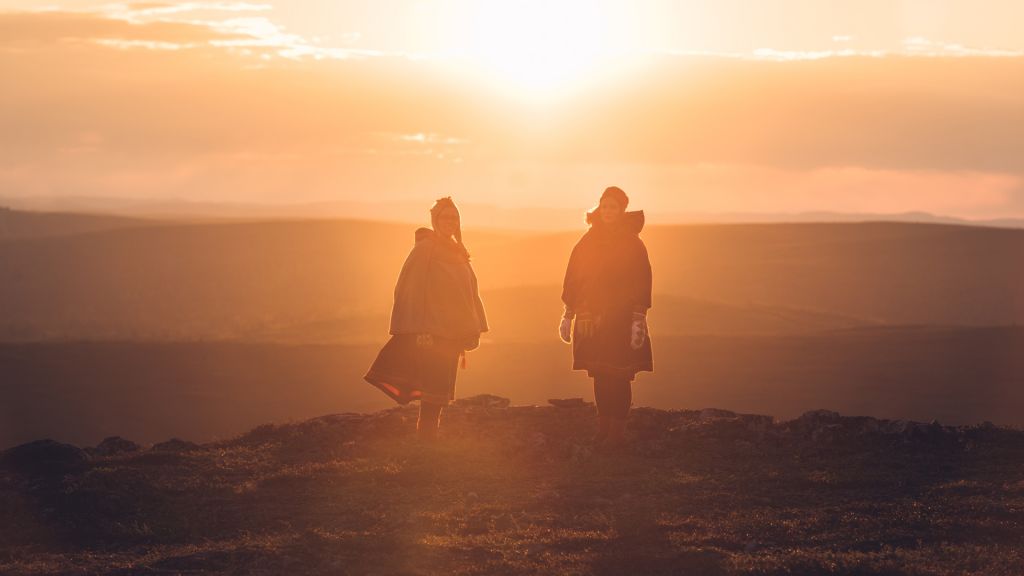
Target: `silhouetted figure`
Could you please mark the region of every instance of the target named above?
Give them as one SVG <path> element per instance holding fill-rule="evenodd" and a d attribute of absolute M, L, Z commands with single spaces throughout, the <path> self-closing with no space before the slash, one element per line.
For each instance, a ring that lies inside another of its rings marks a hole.
<path fill-rule="evenodd" d="M 594 380 L 594 390 L 599 416 L 599 430 L 595 440 L 601 448 L 612 449 L 621 446 L 632 398 L 631 383 L 638 371 L 653 371 L 651 345 L 647 328 L 646 314 L 651 305 L 652 276 L 647 250 L 639 236 L 644 224 L 644 212 L 625 212 L 629 197 L 618 187 L 609 187 L 602 194 L 599 205 L 585 216 L 590 228 L 573 249 L 565 275 L 562 298 L 566 308 L 559 329 L 562 340 L 573 345 L 573 370 L 586 370 Z"/>
<path fill-rule="evenodd" d="M 396 287 L 390 329 L 392 336 L 380 352 L 365 378 L 401 405 L 420 399 L 420 413 L 417 429 L 420 438 L 429 440 L 436 437 L 442 411 L 454 398 L 459 356 L 479 345 L 480 334 L 488 330 L 483 304 L 479 296 L 477 280 L 470 263 L 468 251 L 463 246 L 459 210 L 449 197 L 437 200 L 431 210 L 432 229 L 420 228 L 415 232 L 415 244 L 402 269 Z"/>

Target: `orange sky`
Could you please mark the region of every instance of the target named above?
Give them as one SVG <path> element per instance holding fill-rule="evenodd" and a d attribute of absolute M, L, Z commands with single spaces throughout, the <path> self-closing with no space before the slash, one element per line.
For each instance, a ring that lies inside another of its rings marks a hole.
<path fill-rule="evenodd" d="M 1024 2 L 907 1 L 820 2 L 807 0 L 688 2 L 533 2 L 291 1 L 286 4 L 214 2 L 124 4 L 0 1 L 0 197 L 92 196 L 276 203 L 353 199 L 387 203 L 452 194 L 464 202 L 585 208 L 607 184 L 621 185 L 647 210 L 666 212 L 926 211 L 973 218 L 1024 217 L 1024 34 Z"/>

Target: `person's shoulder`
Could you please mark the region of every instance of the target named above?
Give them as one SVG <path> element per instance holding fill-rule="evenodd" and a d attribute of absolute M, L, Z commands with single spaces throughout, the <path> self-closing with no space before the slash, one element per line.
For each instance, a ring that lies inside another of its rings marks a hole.
<path fill-rule="evenodd" d="M 424 227 L 420 227 L 415 232 L 415 244 L 428 243 L 432 243 L 435 239 L 435 235 L 432 229 Z"/>
<path fill-rule="evenodd" d="M 415 260 L 420 260 L 426 258 L 431 258 L 436 244 L 436 236 L 430 228 L 418 228 L 415 233 L 415 242 L 409 253 L 409 258 Z"/>
<path fill-rule="evenodd" d="M 576 243 L 576 247 L 586 246 L 592 243 L 595 237 L 595 233 L 593 228 L 589 228 L 579 237 Z"/>

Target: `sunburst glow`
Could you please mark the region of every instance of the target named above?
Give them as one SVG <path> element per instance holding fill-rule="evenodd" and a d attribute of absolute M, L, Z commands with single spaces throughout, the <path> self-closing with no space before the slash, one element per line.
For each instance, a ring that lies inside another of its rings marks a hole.
<path fill-rule="evenodd" d="M 601 3 L 575 0 L 561 1 L 525 0 L 517 2 L 480 2 L 475 19 L 470 54 L 485 70 L 526 93 L 535 95 L 555 93 L 569 87 L 592 73 L 610 53 L 611 44 L 608 40 L 610 29 L 609 15 Z"/>

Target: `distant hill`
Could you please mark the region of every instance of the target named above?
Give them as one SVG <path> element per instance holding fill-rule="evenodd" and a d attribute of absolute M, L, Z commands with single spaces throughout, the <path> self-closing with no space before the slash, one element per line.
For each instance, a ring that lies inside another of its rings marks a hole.
<path fill-rule="evenodd" d="M 63 236 L 124 228 L 146 226 L 156 224 L 156 222 L 139 218 L 118 216 L 72 213 L 23 211 L 6 208 L 0 202 L 0 242 L 16 239 L 36 238 L 54 236 Z"/>
<path fill-rule="evenodd" d="M 0 318 L 0 334 L 6 339 L 204 339 L 237 337 L 279 326 L 388 311 L 396 278 L 413 241 L 415 226 L 354 221 L 281 221 L 207 224 L 174 224 L 0 243 L 0 300 L 6 308 Z M 516 241 L 517 235 L 494 232 L 472 236 L 482 251 L 494 251 L 502 244 Z"/>
<path fill-rule="evenodd" d="M 376 410 L 393 405 L 393 401 L 361 379 L 387 336 L 380 332 L 377 342 L 355 346 L 254 343 L 76 343 L 0 344 L 0 448 L 43 437 L 88 444 L 116 434 L 147 442 L 180 435 L 197 441 L 231 435 L 261 423 L 311 417 L 327 412 Z M 637 405 L 664 408 L 702 408 L 720 406 L 790 418 L 819 407 L 868 416 L 961 424 L 985 421 L 1024 427 L 1024 329 L 998 328 L 943 329 L 933 328 L 873 328 L 810 334 L 778 335 L 654 335 L 654 372 L 639 374 L 632 397 Z M 550 329 L 543 341 L 486 341 L 467 357 L 468 367 L 458 375 L 457 397 L 494 392 L 519 404 L 543 403 L 551 397 L 592 397 L 592 383 L 583 372 L 571 372 L 571 352 Z"/>
<path fill-rule="evenodd" d="M 333 220 L 298 220 L 125 227 L 81 234 L 22 239 L 0 243 L 0 299 L 5 309 L 0 318 L 0 339 L 232 339 L 292 330 L 302 326 L 339 327 L 378 322 L 389 313 L 395 279 L 412 244 L 415 225 Z M 1024 324 L 1024 230 L 902 223 L 650 226 L 644 233 L 654 267 L 655 290 L 665 306 L 656 303 L 651 323 L 668 333 L 717 332 L 790 333 L 803 326 L 810 330 L 865 324 L 1000 325 Z M 467 230 L 466 237 L 483 290 L 493 296 L 488 305 L 497 338 L 505 327 L 524 336 L 545 337 L 560 308 L 558 289 L 568 255 L 580 233 L 536 234 Z"/>
<path fill-rule="evenodd" d="M 127 198 L 72 196 L 34 197 L 0 198 L 0 204 L 23 210 L 120 216 L 145 219 L 207 221 L 216 220 L 288 220 L 316 218 L 382 220 L 408 223 L 422 222 L 426 215 L 426 205 L 423 199 L 388 202 L 333 200 L 292 203 L 226 202 L 188 200 L 179 198 Z M 702 224 L 794 223 L 885 222 L 947 224 L 995 227 L 1024 228 L 1024 218 L 966 219 L 917 211 L 892 213 L 810 211 L 803 212 L 652 212 L 648 214 L 649 223 L 661 225 Z M 586 207 L 572 208 L 507 206 L 459 202 L 466 222 L 486 222 L 489 227 L 535 231 L 565 231 L 581 224 Z"/>
<path fill-rule="evenodd" d="M 656 311 L 650 318 L 652 329 L 660 336 L 712 334 L 723 335 L 778 335 L 807 333 L 879 325 L 870 320 L 790 308 L 748 305 L 744 306 L 661 294 L 655 294 Z M 561 287 L 557 285 L 545 286 L 517 286 L 483 291 L 482 296 L 489 310 L 489 322 L 497 328 L 486 337 L 497 342 L 549 341 L 555 333 Z M 374 314 L 353 315 L 290 325 L 268 327 L 264 330 L 255 330 L 241 337 L 241 340 L 300 343 L 360 344 L 379 341 L 389 325 L 389 315 L 382 311 Z"/>

